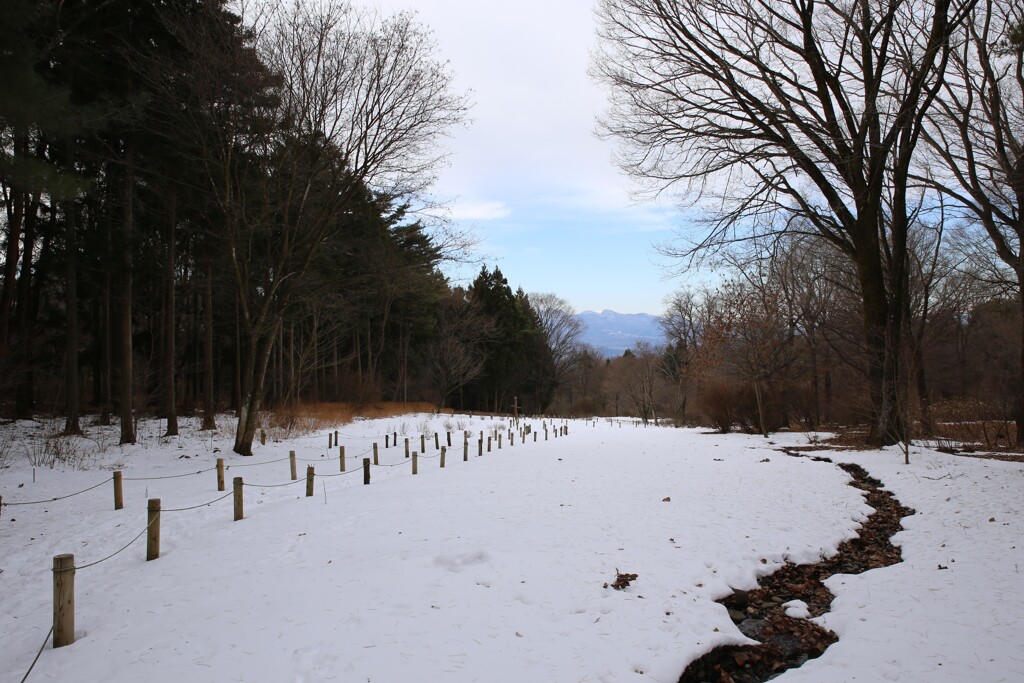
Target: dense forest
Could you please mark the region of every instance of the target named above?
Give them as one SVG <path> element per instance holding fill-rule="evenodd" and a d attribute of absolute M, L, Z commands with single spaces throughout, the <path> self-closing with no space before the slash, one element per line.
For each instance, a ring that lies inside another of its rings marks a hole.
<path fill-rule="evenodd" d="M 794 426 L 866 423 L 870 440 L 888 444 L 937 429 L 937 422 L 997 421 L 989 441 L 1019 444 L 1024 434 L 1021 290 L 1024 180 L 1021 18 L 1008 3 L 934 2 L 921 11 L 882 13 L 786 4 L 777 16 L 750 2 L 729 3 L 731 24 L 713 23 L 725 7 L 644 0 L 602 0 L 595 75 L 610 88 L 612 106 L 601 130 L 622 145 L 622 167 L 657 192 L 684 187 L 703 212 L 706 234 L 661 248 L 680 263 L 714 268 L 716 285 L 682 289 L 666 303 L 664 345 L 643 344 L 610 360 L 581 344 L 581 328 L 570 305 L 555 294 L 528 294 L 485 265 L 468 286 L 454 286 L 442 273 L 446 263 L 464 258 L 472 238 L 418 212 L 443 152 L 445 132 L 463 124 L 469 107 L 427 30 L 407 14 L 384 17 L 341 3 L 244 4 L 217 0 L 154 1 L 7 0 L 0 29 L 0 180 L 5 208 L 0 218 L 0 410 L 6 417 L 63 414 L 66 434 L 79 434 L 84 412 L 121 423 L 121 442 L 132 443 L 139 414 L 159 415 L 173 436 L 180 415 L 201 415 L 206 429 L 228 408 L 239 416 L 234 450 L 249 454 L 262 410 L 319 402 L 427 401 L 441 408 L 503 412 L 624 415 L 763 432 Z"/>
<path fill-rule="evenodd" d="M 15 417 L 42 412 L 66 414 L 66 434 L 79 433 L 82 410 L 120 419 L 122 442 L 134 442 L 134 418 L 140 413 L 161 415 L 174 435 L 179 414 L 200 414 L 211 427 L 218 412 L 231 407 L 240 417 L 235 450 L 249 453 L 261 408 L 310 401 L 423 400 L 489 410 L 546 409 L 553 391 L 545 364 L 550 356 L 536 311 L 523 291 L 513 292 L 501 272 L 484 268 L 469 288 L 451 287 L 438 267 L 462 254 L 467 238 L 409 212 L 443 155 L 436 144 L 449 128 L 462 124 L 467 107 L 427 30 L 405 14 L 382 18 L 339 3 L 244 6 L 213 0 L 182 2 L 46 2 L 15 0 L 6 5 L 0 38 L 0 66 L 7 94 L 0 102 L 0 178 L 4 198 L 0 354 L 4 412 Z"/>

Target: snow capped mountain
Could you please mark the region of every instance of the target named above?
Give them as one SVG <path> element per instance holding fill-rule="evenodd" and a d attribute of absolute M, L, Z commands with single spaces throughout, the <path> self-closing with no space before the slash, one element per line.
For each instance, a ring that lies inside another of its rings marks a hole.
<path fill-rule="evenodd" d="M 631 314 L 623 314 L 609 310 L 604 310 L 599 313 L 592 311 L 580 312 L 576 317 L 585 325 L 582 341 L 600 350 L 605 357 L 619 356 L 626 350 L 634 346 L 637 341 L 646 341 L 656 345 L 664 342 L 664 336 L 659 324 L 660 317 L 647 313 Z"/>

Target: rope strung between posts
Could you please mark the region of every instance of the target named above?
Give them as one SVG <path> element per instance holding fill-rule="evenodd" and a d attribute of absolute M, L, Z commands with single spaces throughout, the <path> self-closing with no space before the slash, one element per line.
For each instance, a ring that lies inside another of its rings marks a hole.
<path fill-rule="evenodd" d="M 87 492 L 97 488 L 111 481 L 113 477 L 111 477 L 95 485 L 83 490 L 74 493 L 42 500 L 17 502 L 10 502 L 4 501 L 3 506 L 10 506 L 31 505 L 47 503 L 67 499 Z"/>
<path fill-rule="evenodd" d="M 52 624 L 45 638 L 30 666 L 21 680 L 21 683 L 25 683 L 38 660 L 43 650 L 45 649 L 50 637 L 53 633 L 54 628 Z M 63 610 L 63 605 L 58 613 L 58 617 L 62 614 Z"/>
<path fill-rule="evenodd" d="M 289 460 L 290 456 L 286 456 L 286 457 L 274 460 L 263 462 L 256 463 L 236 464 L 225 465 L 226 469 L 235 468 L 241 468 L 258 466 L 276 463 L 285 461 Z"/>
<path fill-rule="evenodd" d="M 123 477 L 122 481 L 148 481 L 169 479 L 173 479 L 197 475 L 212 471 L 216 469 L 216 466 L 205 469 L 182 474 L 161 476 L 145 477 Z"/>
<path fill-rule="evenodd" d="M 293 481 L 281 484 L 265 485 L 258 484 L 254 484 L 243 482 L 243 486 L 247 487 L 258 488 L 273 488 L 289 486 L 299 483 L 304 483 L 306 479 L 302 478 Z"/>
<path fill-rule="evenodd" d="M 321 474 L 317 473 L 315 476 L 318 478 L 326 478 L 342 476 L 362 472 L 361 466 L 344 472 L 340 472 L 331 474 Z"/>
<path fill-rule="evenodd" d="M 159 512 L 174 512 L 187 511 L 209 506 L 226 498 L 233 495 L 233 491 L 211 501 L 192 506 L 180 508 L 160 509 Z"/>
<path fill-rule="evenodd" d="M 151 522 L 144 527 L 140 533 L 120 549 L 109 555 L 99 560 L 82 565 L 77 565 L 71 568 L 63 570 L 61 571 L 80 570 L 95 566 L 108 560 L 114 557 L 122 552 L 132 545 L 148 531 L 151 525 L 157 520 L 156 516 Z"/>

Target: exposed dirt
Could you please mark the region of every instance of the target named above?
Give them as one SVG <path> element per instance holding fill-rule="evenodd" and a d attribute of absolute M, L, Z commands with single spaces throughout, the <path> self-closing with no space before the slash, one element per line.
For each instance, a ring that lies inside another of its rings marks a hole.
<path fill-rule="evenodd" d="M 814 564 L 787 564 L 772 574 L 759 579 L 759 588 L 749 591 L 738 591 L 718 602 L 726 607 L 740 631 L 762 644 L 719 647 L 691 663 L 679 679 L 680 683 L 757 683 L 768 680 L 821 654 L 838 639 L 835 634 L 805 619 L 787 616 L 783 604 L 793 600 L 803 600 L 811 617 L 820 616 L 829 610 L 833 595 L 821 582 L 836 573 L 856 574 L 872 569 L 888 566 L 901 561 L 901 551 L 891 543 L 892 536 L 901 529 L 900 518 L 914 514 L 913 510 L 902 506 L 890 492 L 881 490 L 881 482 L 871 477 L 858 465 L 840 464 L 854 478 L 849 484 L 866 492 L 866 502 L 875 510 L 864 523 L 858 536 L 841 544 L 836 555 Z M 805 457 L 796 449 L 784 449 L 790 456 Z M 828 458 L 812 457 L 818 461 L 831 462 Z"/>

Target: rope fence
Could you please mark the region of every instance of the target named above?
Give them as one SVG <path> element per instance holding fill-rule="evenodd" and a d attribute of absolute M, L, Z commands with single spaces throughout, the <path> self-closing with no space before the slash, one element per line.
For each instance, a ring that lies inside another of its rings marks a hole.
<path fill-rule="evenodd" d="M 53 570 L 54 594 L 54 622 L 21 681 L 25 683 L 52 636 L 54 648 L 72 644 L 74 640 L 74 572 L 97 566 L 123 553 L 147 533 L 147 561 L 159 558 L 159 539 L 160 515 L 164 512 L 184 512 L 210 506 L 234 496 L 234 521 L 243 520 L 244 488 L 268 489 L 288 487 L 306 481 L 306 497 L 312 497 L 315 468 L 308 465 L 305 480 L 296 477 L 295 462 L 327 462 L 335 459 L 328 454 L 315 458 L 297 458 L 293 450 L 287 457 L 256 463 L 225 464 L 220 457 L 216 466 L 197 471 L 163 476 L 137 477 L 123 477 L 120 471 L 115 471 L 111 477 L 80 491 L 43 500 L 7 502 L 0 499 L 0 506 L 35 505 L 68 499 L 96 489 L 113 481 L 115 489 L 115 510 L 123 508 L 122 481 L 145 482 L 191 477 L 218 470 L 218 490 L 224 491 L 223 471 L 235 467 L 253 467 L 291 461 L 292 481 L 270 484 L 245 483 L 241 477 L 235 477 L 232 491 L 206 502 L 178 508 L 162 508 L 160 499 L 149 499 L 147 524 L 123 546 L 103 558 L 83 564 L 75 564 L 73 554 L 55 555 Z M 370 467 L 389 469 L 411 465 L 413 475 L 417 474 L 417 461 L 441 459 L 441 467 L 445 467 L 445 454 L 451 448 L 451 433 L 447 432 L 445 441 L 448 445 L 440 448 L 440 440 L 436 432 L 433 439 L 440 452 L 429 456 L 414 451 L 398 462 L 378 464 L 378 442 L 374 442 L 371 447 L 350 456 L 356 463 L 360 458 L 363 464 L 346 471 L 344 446 L 339 446 L 334 435 L 329 435 L 329 443 L 338 447 L 341 471 L 329 474 L 321 473 L 322 478 L 341 477 L 362 472 L 365 486 L 370 484 Z M 513 434 L 518 434 L 520 443 L 525 444 L 532 428 L 527 426 L 517 431 L 508 430 L 510 448 L 516 444 Z M 468 460 L 469 444 L 473 433 L 463 429 L 463 459 Z M 568 433 L 568 426 L 554 427 L 556 436 Z M 507 430 L 492 430 L 498 438 Z M 479 440 L 481 451 L 484 438 L 482 431 Z M 543 427 L 546 439 L 549 426 L 545 423 Z M 366 456 L 373 453 L 373 464 Z M 396 437 L 390 445 L 398 447 Z M 421 439 L 421 445 L 425 445 L 425 434 Z"/>

